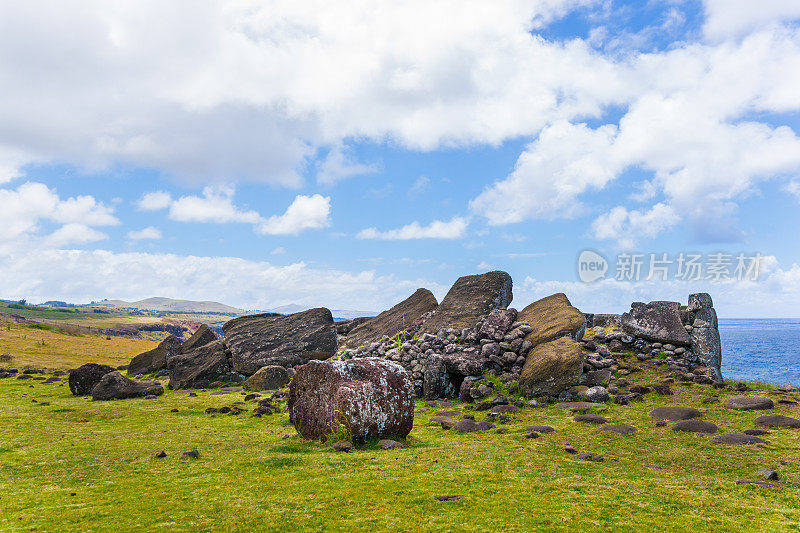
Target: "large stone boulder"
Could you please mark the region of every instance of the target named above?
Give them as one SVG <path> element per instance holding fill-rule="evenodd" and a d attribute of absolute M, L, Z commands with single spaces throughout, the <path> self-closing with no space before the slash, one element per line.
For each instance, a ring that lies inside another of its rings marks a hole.
<path fill-rule="evenodd" d="M 567 336 L 575 340 L 580 340 L 585 330 L 586 318 L 584 314 L 572 305 L 565 294 L 557 293 L 532 303 L 518 313 L 516 320 L 527 322 L 534 330 L 524 338 L 535 346 L 562 337 Z"/>
<path fill-rule="evenodd" d="M 692 350 L 696 355 L 701 365 L 708 367 L 712 370 L 715 380 L 721 382 L 723 378 L 721 371 L 722 352 L 720 335 L 719 335 L 717 315 L 710 295 L 706 293 L 696 293 L 690 295 L 686 309 L 688 325 L 692 326 L 691 337 Z"/>
<path fill-rule="evenodd" d="M 231 371 L 231 365 L 224 341 L 218 340 L 199 347 L 191 352 L 170 358 L 167 364 L 170 378 L 169 387 L 175 390 L 190 388 L 203 388 L 215 381 L 226 378 Z"/>
<path fill-rule="evenodd" d="M 428 289 L 420 288 L 409 297 L 391 308 L 368 320 L 352 329 L 347 336 L 346 343 L 349 348 L 354 348 L 380 340 L 383 335 L 393 337 L 407 329 L 421 316 L 436 309 L 438 304 L 433 294 Z"/>
<path fill-rule="evenodd" d="M 181 353 L 182 344 L 180 339 L 172 335 L 170 335 L 154 349 L 140 354 L 134 357 L 131 361 L 127 370 L 128 374 L 132 376 L 154 372 L 166 368 L 168 359 Z"/>
<path fill-rule="evenodd" d="M 184 342 L 181 347 L 181 353 L 187 353 L 212 342 L 218 339 L 216 334 L 207 324 L 202 324 L 187 341 Z"/>
<path fill-rule="evenodd" d="M 146 381 L 138 382 L 124 376 L 119 371 L 114 371 L 103 376 L 99 382 L 92 388 L 92 396 L 94 400 L 108 400 L 123 399 L 153 395 L 157 396 L 164 393 L 164 388 L 160 385 L 151 381 Z"/>
<path fill-rule="evenodd" d="M 412 429 L 414 415 L 413 386 L 409 374 L 397 363 L 376 358 L 366 358 L 346 361 L 312 361 L 297 368 L 289 389 L 288 405 L 290 420 L 303 438 L 326 441 L 328 436 L 343 428 L 355 442 L 362 442 L 368 439 L 405 438 Z"/>
<path fill-rule="evenodd" d="M 337 338 L 331 313 L 327 308 L 317 308 L 288 315 L 279 315 L 272 313 L 253 315 L 236 318 L 223 325 L 225 341 L 231 353 L 233 369 L 237 372 L 250 376 L 264 366 L 277 365 L 286 367 L 303 364 L 311 360 L 324 360 L 332 356 L 337 348 Z"/>
<path fill-rule="evenodd" d="M 621 321 L 623 330 L 632 335 L 644 338 L 650 341 L 668 344 L 691 345 L 691 340 L 681 320 L 681 305 L 677 302 L 655 301 L 646 304 L 641 302 L 633 303 L 630 311 L 621 315 Z"/>
<path fill-rule="evenodd" d="M 479 319 L 486 316 L 494 309 L 506 309 L 513 298 L 512 287 L 513 283 L 510 275 L 502 271 L 493 271 L 488 273 L 461 277 L 456 281 L 440 304 L 429 318 L 423 323 L 421 331 L 436 334 L 440 329 L 453 328 L 457 330 L 474 327 Z"/>
<path fill-rule="evenodd" d="M 71 370 L 69 374 L 68 383 L 72 395 L 83 396 L 91 394 L 93 387 L 101 380 L 104 375 L 115 371 L 115 368 L 107 365 L 92 363 L 87 363 L 76 369 Z"/>
<path fill-rule="evenodd" d="M 289 383 L 290 379 L 287 371 L 284 367 L 275 365 L 269 365 L 261 368 L 254 374 L 245 380 L 243 385 L 246 390 L 273 390 L 278 389 Z"/>
<path fill-rule="evenodd" d="M 426 358 L 424 368 L 423 395 L 425 399 L 430 400 L 453 396 L 458 394 L 465 377 L 471 376 L 478 377 L 483 375 L 488 365 L 489 360 L 477 353 L 465 352 L 457 352 L 448 354 L 429 354 Z"/>
<path fill-rule="evenodd" d="M 519 385 L 522 392 L 529 396 L 540 395 L 556 395 L 577 383 L 582 373 L 584 357 L 579 343 L 569 337 L 561 337 L 532 348 L 527 357 L 520 376 Z"/>

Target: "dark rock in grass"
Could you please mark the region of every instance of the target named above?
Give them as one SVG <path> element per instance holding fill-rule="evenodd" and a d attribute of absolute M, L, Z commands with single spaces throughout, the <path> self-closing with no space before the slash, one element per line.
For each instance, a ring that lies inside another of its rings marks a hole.
<path fill-rule="evenodd" d="M 468 433 L 486 431 L 496 428 L 494 424 L 487 422 L 480 422 L 473 420 L 461 420 L 456 423 L 453 428 L 456 432 L 463 433 Z"/>
<path fill-rule="evenodd" d="M 754 396 L 740 396 L 729 399 L 726 403 L 726 406 L 733 409 L 744 410 L 764 410 L 774 408 L 774 403 L 770 398 Z"/>
<path fill-rule="evenodd" d="M 288 373 L 284 367 L 276 365 L 269 365 L 261 368 L 254 374 L 245 380 L 244 384 L 244 388 L 248 390 L 271 390 L 278 389 L 286 385 L 290 381 Z"/>
<path fill-rule="evenodd" d="M 528 354 L 519 379 L 519 386 L 523 393 L 529 396 L 544 394 L 557 395 L 579 381 L 582 372 L 584 356 L 579 343 L 568 337 L 562 337 L 533 347 Z"/>
<path fill-rule="evenodd" d="M 196 449 L 182 453 L 182 457 L 187 458 L 193 459 L 197 459 L 201 456 L 200 455 L 199 451 Z"/>
<path fill-rule="evenodd" d="M 366 319 L 363 323 L 353 328 L 347 335 L 346 343 L 349 348 L 354 348 L 378 341 L 385 335 L 392 338 L 410 328 L 415 321 L 424 315 L 436 309 L 438 305 L 436 298 L 428 289 L 420 288 L 405 300 L 374 317 Z"/>
<path fill-rule="evenodd" d="M 208 414 L 213 414 L 217 412 L 218 410 L 218 409 L 213 407 L 209 407 L 204 411 Z"/>
<path fill-rule="evenodd" d="M 573 418 L 574 422 L 579 422 L 597 424 L 603 424 L 607 422 L 606 418 L 600 415 L 594 414 L 581 414 L 583 415 L 578 415 Z"/>
<path fill-rule="evenodd" d="M 526 430 L 536 432 L 541 434 L 545 434 L 552 433 L 555 429 L 549 426 L 526 426 L 525 428 Z"/>
<path fill-rule="evenodd" d="M 483 274 L 460 277 L 450 289 L 440 304 L 428 319 L 423 322 L 421 333 L 437 334 L 440 329 L 453 328 L 457 330 L 474 327 L 479 319 L 485 317 L 494 309 L 506 309 L 513 298 L 512 289 L 513 283 L 510 274 L 500 271 L 494 271 Z"/>
<path fill-rule="evenodd" d="M 332 445 L 333 449 L 338 452 L 344 452 L 346 453 L 352 451 L 353 447 L 352 443 L 348 441 L 338 441 Z"/>
<path fill-rule="evenodd" d="M 588 402 L 561 402 L 553 405 L 554 409 L 565 410 L 573 410 L 578 409 L 580 410 L 597 408 L 596 404 Z"/>
<path fill-rule="evenodd" d="M 710 422 L 699 420 L 685 420 L 676 422 L 672 427 L 672 431 L 677 431 L 710 434 L 716 433 L 719 429 L 716 425 Z"/>
<path fill-rule="evenodd" d="M 134 398 L 137 397 L 158 396 L 164 394 L 164 388 L 156 383 L 149 381 L 144 381 L 138 382 L 124 376 L 119 371 L 116 371 L 105 374 L 92 390 L 92 396 L 94 400 L 110 400 Z"/>
<path fill-rule="evenodd" d="M 534 431 L 528 431 L 530 432 L 526 433 L 525 438 L 530 439 L 534 439 L 539 438 L 540 434 L 538 432 Z"/>
<path fill-rule="evenodd" d="M 463 413 L 460 411 L 450 410 L 452 411 L 441 411 L 437 412 L 435 416 L 440 417 L 453 417 L 462 416 Z"/>
<path fill-rule="evenodd" d="M 192 351 L 200 347 L 215 341 L 219 339 L 216 334 L 207 324 L 202 324 L 194 333 L 190 338 L 181 345 L 180 353 L 184 354 Z"/>
<path fill-rule="evenodd" d="M 462 499 L 464 495 L 445 495 L 441 496 L 435 496 L 434 499 L 438 501 L 445 502 L 458 501 Z"/>
<path fill-rule="evenodd" d="M 714 442 L 732 445 L 747 445 L 763 443 L 766 442 L 756 436 L 741 434 L 724 434 L 713 438 L 711 442 Z"/>
<path fill-rule="evenodd" d="M 580 377 L 580 383 L 589 387 L 606 384 L 610 379 L 612 374 L 610 370 L 604 369 L 587 372 Z"/>
<path fill-rule="evenodd" d="M 614 433 L 622 435 L 629 435 L 635 433 L 637 430 L 637 428 L 633 426 L 625 424 L 614 424 L 610 425 L 607 425 L 600 428 L 602 431 Z"/>
<path fill-rule="evenodd" d="M 648 393 L 651 392 L 651 388 L 646 386 L 639 385 L 635 385 L 635 386 L 630 387 L 629 391 L 632 393 L 635 393 L 643 395 Z"/>
<path fill-rule="evenodd" d="M 89 363 L 71 371 L 70 372 L 68 381 L 70 390 L 74 396 L 82 396 L 91 394 L 93 388 L 101 379 L 105 375 L 116 370 L 113 367 L 94 363 Z"/>
<path fill-rule="evenodd" d="M 497 434 L 504 434 L 508 432 L 508 429 L 506 428 L 501 428 L 503 427 L 496 429 L 495 432 Z"/>
<path fill-rule="evenodd" d="M 384 450 L 390 450 L 404 447 L 403 444 L 397 441 L 389 439 L 383 439 L 378 442 L 379 447 Z"/>
<path fill-rule="evenodd" d="M 181 354 L 181 340 L 174 335 L 170 335 L 160 343 L 153 349 L 135 356 L 131 361 L 127 368 L 128 375 L 132 376 L 154 372 L 158 370 L 166 368 L 168 360 L 174 356 Z"/>
<path fill-rule="evenodd" d="M 674 393 L 672 389 L 666 384 L 655 384 L 652 388 L 657 394 L 664 395 L 673 395 Z"/>
<path fill-rule="evenodd" d="M 171 389 L 201 388 L 210 386 L 211 383 L 229 374 L 231 370 L 229 359 L 224 342 L 220 339 L 202 346 L 190 352 L 170 358 L 167 363 L 170 378 L 169 385 Z"/>
<path fill-rule="evenodd" d="M 180 411 L 176 408 L 174 408 L 169 411 L 172 413 L 177 413 Z"/>
<path fill-rule="evenodd" d="M 269 313 L 239 317 L 229 321 L 223 325 L 226 343 L 231 353 L 233 370 L 245 375 L 252 375 L 264 366 L 277 365 L 281 366 L 300 365 L 312 360 L 324 360 L 330 358 L 337 350 L 337 338 L 331 314 L 327 308 L 317 308 L 288 315 Z"/>
<path fill-rule="evenodd" d="M 231 412 L 232 411 L 231 407 L 227 406 L 223 406 L 217 411 L 221 414 L 226 414 Z"/>
<path fill-rule="evenodd" d="M 569 454 L 573 454 L 573 455 L 578 453 L 577 449 L 572 446 L 565 446 L 564 451 Z"/>
<path fill-rule="evenodd" d="M 743 432 L 745 435 L 756 436 L 762 436 L 770 434 L 770 432 L 765 430 L 756 429 L 752 429 L 750 430 L 746 430 Z"/>
<path fill-rule="evenodd" d="M 167 456 L 166 452 L 163 450 L 154 456 L 157 458 L 166 458 Z"/>
<path fill-rule="evenodd" d="M 211 392 L 210 395 L 229 395 L 232 393 L 228 391 L 221 391 L 221 390 L 219 391 Z"/>
<path fill-rule="evenodd" d="M 513 405 L 495 405 L 489 412 L 489 414 L 512 413 L 516 413 L 520 411 L 520 408 Z"/>
<path fill-rule="evenodd" d="M 800 428 L 800 420 L 783 415 L 766 415 L 758 417 L 755 421 L 755 424 L 760 427 L 783 428 Z"/>
<path fill-rule="evenodd" d="M 679 406 L 663 406 L 655 409 L 649 413 L 649 416 L 658 420 L 677 421 L 684 420 L 688 420 L 701 417 L 703 413 L 697 409 Z"/>
<path fill-rule="evenodd" d="M 775 481 L 779 480 L 779 476 L 777 472 L 773 470 L 766 468 L 761 468 L 757 471 L 757 475 L 761 476 L 769 480 Z"/>
<path fill-rule="evenodd" d="M 413 427 L 414 409 L 414 391 L 410 376 L 399 364 L 376 358 L 365 358 L 345 361 L 311 361 L 305 365 L 298 367 L 289 389 L 288 405 L 290 420 L 303 438 L 327 440 L 329 434 L 341 427 L 345 427 L 355 442 L 392 437 L 405 438 Z"/>
<path fill-rule="evenodd" d="M 706 404 L 714 403 L 718 403 L 720 401 L 718 397 L 714 396 L 710 396 L 705 398 L 701 400 L 701 403 Z"/>
<path fill-rule="evenodd" d="M 604 458 L 601 454 L 596 456 L 592 454 L 588 453 L 583 453 L 576 456 L 578 459 L 596 462 L 604 462 Z"/>

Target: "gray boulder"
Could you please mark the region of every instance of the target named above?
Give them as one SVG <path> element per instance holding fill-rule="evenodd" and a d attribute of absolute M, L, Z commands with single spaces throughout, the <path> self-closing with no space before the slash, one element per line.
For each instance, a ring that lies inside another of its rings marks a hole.
<path fill-rule="evenodd" d="M 253 315 L 236 318 L 223 325 L 226 344 L 231 353 L 233 370 L 245 375 L 251 375 L 264 366 L 277 365 L 286 367 L 303 364 L 311 360 L 324 360 L 332 356 L 337 348 L 337 338 L 331 313 L 327 308 L 318 308 L 288 315 L 280 315 L 272 313 Z"/>
<path fill-rule="evenodd" d="M 269 365 L 261 368 L 254 374 L 246 379 L 243 385 L 246 390 L 273 390 L 278 389 L 289 383 L 290 379 L 287 370 L 283 367 L 275 365 Z"/>
<path fill-rule="evenodd" d="M 123 376 L 118 370 L 104 375 L 98 383 L 92 388 L 92 396 L 94 400 L 108 400 L 123 399 L 148 396 L 153 395 L 157 396 L 164 393 L 164 388 L 160 385 L 151 381 L 146 381 L 138 382 Z"/>
<path fill-rule="evenodd" d="M 420 288 L 409 297 L 391 308 L 353 328 L 347 335 L 346 343 L 349 348 L 354 348 L 380 340 L 385 335 L 391 338 L 406 330 L 418 319 L 423 315 L 436 309 L 438 304 L 433 294 L 428 289 Z"/>
<path fill-rule="evenodd" d="M 486 316 L 494 309 L 506 309 L 513 298 L 512 287 L 513 283 L 509 274 L 501 271 L 493 271 L 488 273 L 461 277 L 456 281 L 432 315 L 423 324 L 420 331 L 435 334 L 442 329 L 453 328 L 457 330 L 474 327 L 478 320 Z"/>
<path fill-rule="evenodd" d="M 231 372 L 231 366 L 225 344 L 222 340 L 217 340 L 199 347 L 191 352 L 173 357 L 168 361 L 169 377 L 170 375 L 169 387 L 174 390 L 206 387 L 212 382 L 223 379 Z"/>
<path fill-rule="evenodd" d="M 691 339 L 685 329 L 680 316 L 680 304 L 676 302 L 656 301 L 647 304 L 636 302 L 632 304 L 631 310 L 621 316 L 622 329 L 629 334 L 655 342 L 683 345 L 691 345 Z"/>
<path fill-rule="evenodd" d="M 132 376 L 154 372 L 166 368 L 168 359 L 181 353 L 181 340 L 173 335 L 170 335 L 154 349 L 140 354 L 134 357 L 129 364 L 127 370 L 128 374 Z"/>
<path fill-rule="evenodd" d="M 488 364 L 488 360 L 479 354 L 466 352 L 458 352 L 449 354 L 431 354 L 426 357 L 424 368 L 423 385 L 423 395 L 425 399 L 430 400 L 454 396 L 460 392 L 460 388 L 466 377 L 477 377 L 483 375 Z"/>
<path fill-rule="evenodd" d="M 312 361 L 297 368 L 297 372 L 290 385 L 288 407 L 290 420 L 302 437 L 306 439 L 319 439 L 324 443 L 330 434 L 343 428 L 354 442 L 362 442 L 369 439 L 405 438 L 412 429 L 414 414 L 413 385 L 409 374 L 398 363 L 376 358 L 365 358 L 346 361 Z"/>
<path fill-rule="evenodd" d="M 207 324 L 201 324 L 201 325 L 188 340 L 183 343 L 181 347 L 181 353 L 187 353 L 212 342 L 218 339 L 216 334 Z"/>
<path fill-rule="evenodd" d="M 692 326 L 691 337 L 692 350 L 701 365 L 708 367 L 712 370 L 715 381 L 722 382 L 721 364 L 722 358 L 721 340 L 719 335 L 717 314 L 713 307 L 713 302 L 710 295 L 706 293 L 696 293 L 689 296 L 688 303 L 686 307 L 687 317 L 687 323 Z"/>
<path fill-rule="evenodd" d="M 83 396 L 91 394 L 93 388 L 101 379 L 105 375 L 116 370 L 113 367 L 94 363 L 87 363 L 76 369 L 70 370 L 68 381 L 69 387 L 72 394 L 78 396 Z"/>

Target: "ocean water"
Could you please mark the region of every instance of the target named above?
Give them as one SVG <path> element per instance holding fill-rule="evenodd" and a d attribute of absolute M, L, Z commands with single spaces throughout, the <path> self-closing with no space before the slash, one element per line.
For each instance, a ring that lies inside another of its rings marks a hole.
<path fill-rule="evenodd" d="M 800 319 L 719 319 L 719 327 L 722 345 L 722 376 L 727 379 L 755 380 L 785 385 L 800 385 Z"/>

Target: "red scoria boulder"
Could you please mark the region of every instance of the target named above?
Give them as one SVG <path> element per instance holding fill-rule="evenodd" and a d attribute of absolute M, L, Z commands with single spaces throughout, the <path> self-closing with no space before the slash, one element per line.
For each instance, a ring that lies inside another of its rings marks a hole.
<path fill-rule="evenodd" d="M 306 439 L 319 439 L 325 443 L 329 434 L 344 427 L 355 442 L 362 442 L 369 439 L 405 438 L 412 429 L 414 416 L 413 385 L 409 375 L 399 364 L 378 358 L 365 358 L 345 361 L 312 361 L 297 368 L 289 390 L 288 407 L 291 421 L 301 436 Z"/>

